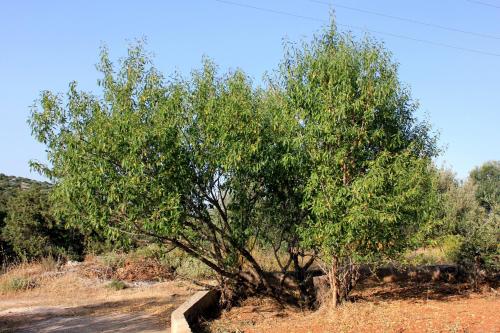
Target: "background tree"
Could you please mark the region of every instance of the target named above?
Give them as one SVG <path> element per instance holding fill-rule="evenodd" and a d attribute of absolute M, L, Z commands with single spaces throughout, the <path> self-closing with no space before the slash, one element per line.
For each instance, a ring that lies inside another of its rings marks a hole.
<path fill-rule="evenodd" d="M 49 184 L 45 182 L 39 182 L 28 178 L 12 176 L 8 176 L 0 173 L 0 263 L 4 264 L 14 260 L 16 256 L 11 244 L 2 236 L 2 231 L 5 226 L 6 219 L 8 214 L 8 202 L 14 198 L 20 191 L 25 190 L 33 186 L 39 186 L 47 188 Z"/>
<path fill-rule="evenodd" d="M 469 178 L 465 181 L 458 181 L 450 171 L 443 170 L 439 171 L 439 207 L 436 220 L 431 224 L 428 235 L 430 240 L 441 242 L 445 241 L 453 243 L 453 253 L 448 254 L 452 260 L 461 266 L 466 274 L 476 287 L 484 280 L 486 273 L 494 273 L 500 271 L 500 249 L 498 245 L 500 241 L 500 208 L 492 199 L 484 199 L 494 197 L 495 183 L 494 177 L 484 176 L 492 173 L 492 162 L 488 162 L 481 166 L 471 171 Z M 482 176 L 477 174 L 485 171 Z M 497 179 L 496 186 L 500 186 Z"/>
<path fill-rule="evenodd" d="M 470 176 L 471 181 L 476 185 L 476 196 L 482 206 L 489 212 L 492 210 L 493 206 L 500 206 L 500 161 L 489 161 L 471 171 Z"/>
<path fill-rule="evenodd" d="M 7 215 L 5 225 L 2 231 L 2 236 L 4 240 L 10 244 L 18 257 L 25 260 L 50 256 L 55 257 L 73 258 L 77 257 L 83 253 L 83 237 L 76 230 L 66 229 L 63 224 L 56 221 L 52 214 L 48 198 L 49 186 L 33 185 L 27 189 L 19 191 L 17 195 L 9 199 L 7 206 Z"/>

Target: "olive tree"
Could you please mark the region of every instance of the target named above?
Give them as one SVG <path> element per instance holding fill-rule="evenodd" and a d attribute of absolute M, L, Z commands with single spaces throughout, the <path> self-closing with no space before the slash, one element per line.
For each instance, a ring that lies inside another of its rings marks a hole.
<path fill-rule="evenodd" d="M 431 225 L 432 227 L 428 236 L 435 241 L 440 241 L 445 237 L 453 241 L 455 245 L 449 256 L 464 270 L 465 275 L 476 288 L 484 279 L 487 274 L 495 275 L 500 269 L 500 251 L 498 246 L 500 238 L 500 211 L 498 203 L 495 199 L 495 184 L 499 182 L 495 175 L 494 162 L 486 162 L 482 166 L 471 171 L 468 179 L 464 181 L 457 180 L 452 172 L 440 170 L 439 175 L 439 206 L 437 218 Z"/>

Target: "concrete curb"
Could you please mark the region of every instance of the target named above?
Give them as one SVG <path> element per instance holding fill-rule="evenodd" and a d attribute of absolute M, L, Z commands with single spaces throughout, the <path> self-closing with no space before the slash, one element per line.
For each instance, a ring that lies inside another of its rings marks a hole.
<path fill-rule="evenodd" d="M 198 317 L 204 313 L 211 312 L 215 312 L 220 294 L 214 290 L 209 290 L 207 291 L 199 291 L 180 306 L 171 314 L 171 333 L 193 333 L 190 324 Z"/>

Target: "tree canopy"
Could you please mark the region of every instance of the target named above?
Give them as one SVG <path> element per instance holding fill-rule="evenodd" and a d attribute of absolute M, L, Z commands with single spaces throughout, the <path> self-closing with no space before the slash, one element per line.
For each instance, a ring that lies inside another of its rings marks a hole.
<path fill-rule="evenodd" d="M 311 42 L 299 46 L 289 45 L 279 69 L 262 87 L 257 87 L 241 69 L 220 74 L 213 61 L 205 59 L 202 68 L 187 76 L 173 75 L 168 80 L 156 70 L 140 44 L 131 47 L 125 60 L 114 66 L 106 49 L 102 50 L 100 64 L 102 96 L 79 91 L 75 82 L 71 83 L 66 96 L 44 91 L 29 120 L 34 136 L 47 147 L 49 165 L 32 164 L 55 182 L 52 196 L 55 214 L 67 221 L 112 237 L 140 238 L 179 248 L 202 261 L 218 273 L 222 283 L 229 282 L 256 291 L 275 293 L 277 288 L 252 253 L 254 246 L 267 246 L 273 249 L 282 274 L 298 281 L 305 295 L 306 271 L 319 255 L 337 259 L 391 255 L 410 245 L 411 237 L 420 224 L 431 216 L 429 209 L 435 185 L 429 173 L 430 159 L 436 152 L 435 141 L 425 123 L 418 122 L 414 114 L 417 107 L 406 88 L 399 82 L 396 64 L 382 45 L 368 38 L 359 41 L 332 26 L 324 30 Z"/>

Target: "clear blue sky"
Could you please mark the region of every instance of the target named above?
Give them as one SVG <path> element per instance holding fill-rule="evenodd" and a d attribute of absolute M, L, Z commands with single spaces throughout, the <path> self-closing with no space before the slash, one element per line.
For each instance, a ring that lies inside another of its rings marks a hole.
<path fill-rule="evenodd" d="M 26 123 L 29 107 L 42 89 L 65 92 L 70 81 L 75 79 L 84 90 L 95 90 L 98 74 L 95 69 L 100 45 L 107 44 L 114 58 L 123 56 L 129 41 L 144 36 L 148 38 L 148 49 L 154 53 L 156 66 L 166 74 L 176 70 L 186 73 L 199 65 L 203 54 L 212 58 L 223 68 L 242 68 L 259 82 L 264 72 L 274 69 L 282 56 L 282 39 L 298 40 L 311 37 L 329 18 L 329 6 L 306 0 L 285 1 L 233 0 L 238 3 L 314 18 L 308 19 L 237 6 L 212 0 L 166 1 L 4 1 L 0 9 L 0 172 L 13 175 L 42 178 L 29 170 L 28 161 L 32 159 L 44 160 L 44 147 L 35 142 Z M 455 170 L 460 177 L 465 177 L 470 169 L 485 161 L 500 158 L 500 56 L 493 56 L 436 46 L 391 36 L 372 34 L 385 42 L 400 65 L 400 78 L 412 88 L 413 96 L 420 101 L 419 117 L 427 115 L 436 130 L 440 131 L 440 144 L 448 147 L 437 164 L 445 162 Z M 338 23 L 466 48 L 500 54 L 500 0 L 485 0 L 491 7 L 467 0 L 413 1 L 383 0 L 331 0 L 337 4 L 498 37 L 486 38 L 439 29 L 338 7 L 336 13 Z M 363 35 L 363 30 L 351 29 L 356 35 Z"/>

